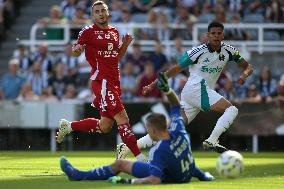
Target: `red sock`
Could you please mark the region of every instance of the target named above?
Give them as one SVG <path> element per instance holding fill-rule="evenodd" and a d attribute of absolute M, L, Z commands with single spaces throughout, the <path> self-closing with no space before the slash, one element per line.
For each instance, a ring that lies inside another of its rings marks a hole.
<path fill-rule="evenodd" d="M 99 124 L 99 120 L 94 118 L 89 118 L 85 119 L 77 121 L 73 121 L 71 124 L 72 129 L 73 131 L 90 132 L 101 132 Z"/>
<path fill-rule="evenodd" d="M 127 146 L 135 156 L 139 155 L 141 152 L 137 145 L 137 141 L 135 136 L 134 135 L 132 131 L 129 123 L 124 124 L 118 125 L 118 130 L 122 140 Z"/>

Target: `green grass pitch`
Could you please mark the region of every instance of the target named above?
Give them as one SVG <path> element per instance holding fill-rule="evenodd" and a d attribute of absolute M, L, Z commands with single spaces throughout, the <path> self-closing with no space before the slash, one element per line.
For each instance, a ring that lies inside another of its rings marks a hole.
<path fill-rule="evenodd" d="M 212 182 L 201 182 L 193 179 L 191 183 L 183 184 L 172 184 L 151 186 L 131 185 L 116 185 L 108 183 L 105 181 L 90 181 L 70 182 L 62 173 L 59 167 L 59 157 L 62 155 L 66 156 L 74 166 L 84 170 L 108 164 L 114 160 L 115 154 L 114 152 L 61 152 L 57 153 L 41 152 L 0 152 L 0 189 L 43 189 L 47 188 L 54 189 L 69 189 L 78 188 L 82 189 L 107 188 L 140 188 L 147 189 L 147 188 L 156 189 L 224 189 L 228 188 L 233 189 L 284 189 L 284 153 L 261 153 L 257 154 L 245 153 L 241 153 L 244 157 L 245 169 L 244 174 L 240 177 L 236 179 L 226 179 L 218 177 L 218 176 L 215 170 L 215 165 L 218 154 L 214 153 L 194 153 L 195 159 L 198 166 L 207 171 L 209 171 L 218 178 Z M 128 175 L 123 175 L 121 176 L 125 177 Z"/>

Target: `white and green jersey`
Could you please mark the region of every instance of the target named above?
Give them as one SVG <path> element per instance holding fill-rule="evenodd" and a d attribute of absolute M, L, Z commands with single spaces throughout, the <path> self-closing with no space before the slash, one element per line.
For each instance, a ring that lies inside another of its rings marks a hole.
<path fill-rule="evenodd" d="M 178 62 L 182 68 L 189 68 L 190 75 L 188 81 L 192 84 L 199 83 L 204 79 L 210 88 L 213 89 L 215 88 L 215 85 L 222 71 L 225 66 L 229 61 L 233 61 L 239 64 L 243 59 L 238 50 L 231 46 L 222 42 L 219 52 L 213 51 L 208 44 L 204 44 L 197 47 L 194 47 L 190 50 L 184 53 L 178 60 Z"/>

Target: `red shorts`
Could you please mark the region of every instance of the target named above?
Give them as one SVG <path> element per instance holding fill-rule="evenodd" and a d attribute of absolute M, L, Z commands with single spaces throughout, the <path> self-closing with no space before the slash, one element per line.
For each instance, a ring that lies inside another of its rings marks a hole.
<path fill-rule="evenodd" d="M 92 83 L 92 87 L 95 98 L 93 101 L 93 105 L 97 108 L 99 109 L 101 117 L 106 117 L 111 119 L 115 119 L 114 118 L 115 115 L 125 109 L 121 101 L 120 97 L 121 93 L 119 84 L 116 86 L 112 84 L 107 82 L 107 80 L 102 80 L 96 81 L 98 80 L 93 80 Z"/>

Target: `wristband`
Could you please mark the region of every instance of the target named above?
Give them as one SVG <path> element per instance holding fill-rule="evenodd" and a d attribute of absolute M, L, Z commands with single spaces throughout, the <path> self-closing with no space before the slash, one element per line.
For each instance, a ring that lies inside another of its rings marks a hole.
<path fill-rule="evenodd" d="M 172 88 L 170 88 L 169 91 L 165 92 L 164 91 L 165 95 L 169 95 L 172 91 L 173 92 Z"/>

